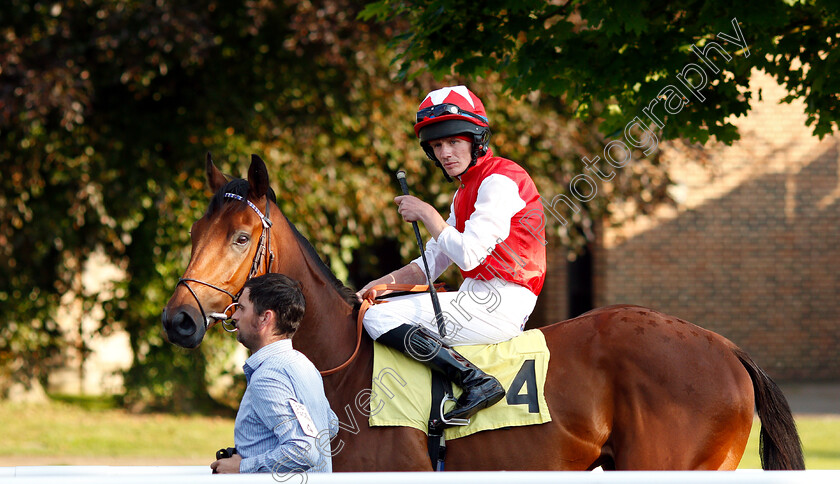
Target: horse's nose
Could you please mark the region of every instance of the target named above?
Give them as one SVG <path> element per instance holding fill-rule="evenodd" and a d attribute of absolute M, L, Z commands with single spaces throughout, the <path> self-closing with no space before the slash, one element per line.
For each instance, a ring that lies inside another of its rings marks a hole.
<path fill-rule="evenodd" d="M 186 306 L 182 306 L 171 312 L 165 308 L 162 314 L 163 327 L 168 341 L 176 345 L 186 348 L 194 348 L 198 346 L 203 338 L 204 334 L 204 325 L 196 323 L 200 317 L 198 311 Z"/>
<path fill-rule="evenodd" d="M 196 332 L 197 326 L 195 322 L 187 312 L 183 311 L 178 311 L 172 319 L 172 326 L 176 334 L 185 338 L 192 336 Z"/>

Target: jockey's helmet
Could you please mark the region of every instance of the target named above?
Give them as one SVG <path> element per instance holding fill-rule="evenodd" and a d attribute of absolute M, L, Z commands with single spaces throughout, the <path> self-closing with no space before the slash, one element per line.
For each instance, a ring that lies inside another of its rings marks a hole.
<path fill-rule="evenodd" d="M 485 109 L 480 99 L 464 85 L 446 87 L 430 92 L 419 105 L 414 129 L 422 148 L 429 158 L 442 168 L 440 163 L 435 156 L 430 141 L 452 136 L 465 135 L 470 136 L 472 140 L 472 160 L 470 166 L 474 165 L 478 158 L 486 154 L 491 133 Z M 444 172 L 445 177 L 451 181 L 450 177 Z"/>

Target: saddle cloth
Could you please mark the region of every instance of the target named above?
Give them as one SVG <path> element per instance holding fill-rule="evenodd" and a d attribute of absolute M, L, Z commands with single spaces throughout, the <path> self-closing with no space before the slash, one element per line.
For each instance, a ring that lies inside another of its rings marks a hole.
<path fill-rule="evenodd" d="M 538 330 L 529 330 L 508 341 L 499 344 L 457 346 L 455 350 L 484 371 L 496 377 L 504 387 L 507 393 L 503 399 L 491 407 L 482 410 L 472 417 L 469 425 L 446 428 L 444 435 L 445 439 L 454 439 L 485 430 L 550 422 L 551 418 L 543 392 L 550 354 L 543 333 Z M 387 346 L 374 342 L 374 364 L 371 391 L 369 425 L 374 426 L 408 426 L 428 433 L 428 421 L 432 402 L 431 391 L 431 372 L 430 368 Z M 461 392 L 459 386 L 452 384 L 456 399 Z M 448 401 L 444 411 L 449 411 L 455 403 Z"/>

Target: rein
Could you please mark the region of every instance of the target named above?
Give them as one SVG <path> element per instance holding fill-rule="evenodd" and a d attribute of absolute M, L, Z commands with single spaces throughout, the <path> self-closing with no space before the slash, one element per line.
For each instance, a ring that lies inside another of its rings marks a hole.
<path fill-rule="evenodd" d="M 210 324 L 212 320 L 223 320 L 224 331 L 235 332 L 236 328 L 229 329 L 225 323 L 228 318 L 227 311 L 236 304 L 243 289 L 240 289 L 236 295 L 216 285 L 196 279 L 181 277 L 176 285 L 176 290 L 179 285 L 183 284 L 195 299 L 204 320 L 205 331 Z M 271 227 L 272 223 L 270 219 L 270 203 L 267 196 L 265 214 L 262 213 L 256 205 L 246 198 L 233 193 L 225 193 L 224 197 L 238 200 L 246 203 L 259 217 L 262 223 L 262 230 L 256 252 L 246 282 L 257 275 L 261 265 L 265 260 L 265 269 L 263 273 L 268 273 L 273 262 L 274 254 L 270 248 Z M 223 313 L 205 313 L 199 298 L 188 282 L 201 284 L 224 293 L 231 298 L 232 303 L 226 307 Z M 267 252 L 269 257 L 264 257 Z"/>
<path fill-rule="evenodd" d="M 321 376 L 327 376 L 338 372 L 346 368 L 357 357 L 360 347 L 362 337 L 363 319 L 366 312 L 372 305 L 387 302 L 382 300 L 377 300 L 378 292 L 390 291 L 397 292 L 418 293 L 428 291 L 428 285 L 396 284 L 380 284 L 372 287 L 365 293 L 363 300 L 358 312 L 356 328 L 356 343 L 355 350 L 345 362 L 338 366 L 328 370 L 320 371 Z M 441 289 L 444 284 L 439 284 Z"/>
<path fill-rule="evenodd" d="M 225 331 L 234 332 L 236 328 L 229 329 L 225 323 L 228 318 L 227 311 L 235 306 L 243 289 L 234 295 L 227 290 L 213 284 L 198 279 L 181 277 L 176 285 L 176 290 L 179 285 L 184 285 L 195 299 L 197 303 L 205 322 L 205 331 L 210 324 L 211 319 L 222 320 Z M 392 292 L 399 292 L 416 293 L 428 291 L 428 285 L 396 284 L 382 284 L 371 287 L 364 297 L 358 313 L 356 328 L 356 343 L 354 351 L 346 361 L 337 367 L 319 372 L 323 376 L 328 376 L 347 368 L 358 355 L 361 344 L 364 314 L 372 305 L 383 303 L 388 301 L 377 300 L 378 293 L 387 291 Z M 260 267 L 265 259 L 265 269 L 263 273 L 268 273 L 273 262 L 274 254 L 270 249 L 270 240 L 272 223 L 269 217 L 270 211 L 270 202 L 266 198 L 266 211 L 264 215 L 256 205 L 246 198 L 233 193 L 225 193 L 224 197 L 238 200 L 246 203 L 260 218 L 263 228 L 249 274 L 246 281 L 256 276 Z M 223 313 L 206 313 L 194 289 L 188 283 L 190 282 L 200 284 L 224 293 L 231 298 L 232 303 L 226 307 Z M 264 257 L 267 252 L 269 257 Z"/>

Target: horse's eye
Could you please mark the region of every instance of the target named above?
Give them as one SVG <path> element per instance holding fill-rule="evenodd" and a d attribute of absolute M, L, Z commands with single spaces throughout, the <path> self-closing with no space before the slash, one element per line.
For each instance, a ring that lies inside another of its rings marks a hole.
<path fill-rule="evenodd" d="M 235 243 L 239 245 L 245 245 L 249 240 L 249 236 L 244 234 L 240 234 L 236 239 Z"/>

